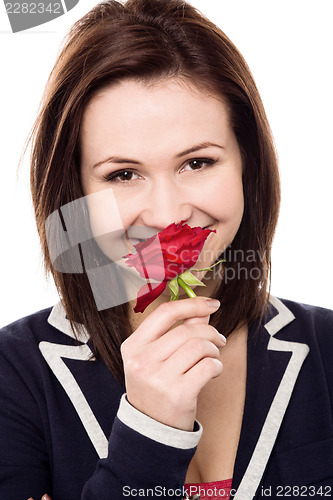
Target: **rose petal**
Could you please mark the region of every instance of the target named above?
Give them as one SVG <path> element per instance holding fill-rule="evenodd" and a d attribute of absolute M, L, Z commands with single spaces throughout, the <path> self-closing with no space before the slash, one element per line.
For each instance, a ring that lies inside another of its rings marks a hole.
<path fill-rule="evenodd" d="M 148 305 L 164 291 L 167 282 L 173 279 L 195 265 L 206 240 L 210 233 L 215 231 L 198 227 L 192 228 L 182 220 L 179 224 L 173 223 L 157 234 L 140 243 L 134 245 L 137 252 L 124 257 L 128 266 L 136 268 L 142 277 L 148 279 L 153 279 L 162 283 L 159 284 L 148 284 L 142 287 L 139 292 L 135 312 L 143 312 Z"/>
<path fill-rule="evenodd" d="M 167 283 L 163 282 L 157 285 L 155 284 L 145 285 L 139 290 L 137 300 L 136 306 L 134 308 L 134 312 L 144 312 L 145 309 L 165 290 Z"/>

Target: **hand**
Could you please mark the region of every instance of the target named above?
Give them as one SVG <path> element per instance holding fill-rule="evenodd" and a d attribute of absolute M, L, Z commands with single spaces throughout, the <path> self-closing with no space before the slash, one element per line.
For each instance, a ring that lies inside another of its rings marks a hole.
<path fill-rule="evenodd" d="M 192 432 L 197 408 L 197 398 L 202 388 L 212 379 L 220 375 L 222 370 L 222 364 L 219 359 L 219 348 L 225 345 L 225 339 L 219 334 L 215 328 L 208 324 L 211 313 L 216 311 L 219 306 L 212 306 L 206 298 L 199 297 L 164 303 L 158 307 L 144 320 L 136 331 L 122 343 L 121 349 L 124 365 L 126 391 L 129 403 L 142 412 L 154 419 L 170 426 Z M 182 325 L 172 328 L 178 321 L 183 321 Z"/>

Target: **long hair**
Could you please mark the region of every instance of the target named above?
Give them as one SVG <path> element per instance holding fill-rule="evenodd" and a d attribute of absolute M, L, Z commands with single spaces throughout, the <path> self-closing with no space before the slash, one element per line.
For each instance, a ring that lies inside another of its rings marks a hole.
<path fill-rule="evenodd" d="M 212 317 L 211 323 L 227 336 L 242 322 L 253 322 L 261 318 L 268 303 L 272 241 L 277 221 L 280 201 L 280 190 L 277 160 L 271 133 L 261 99 L 250 71 L 243 57 L 224 33 L 192 6 L 183 0 L 129 0 L 123 4 L 114 0 L 108 0 L 97 5 L 72 27 L 57 59 L 46 87 L 41 108 L 32 133 L 31 189 L 37 225 L 44 255 L 46 270 L 52 273 L 68 317 L 74 329 L 77 324 L 83 324 L 90 335 L 97 355 L 101 357 L 119 381 L 123 373 L 120 345 L 130 333 L 127 304 L 100 311 L 96 307 L 86 273 L 63 273 L 53 268 L 48 247 L 45 226 L 47 218 L 65 204 L 84 196 L 80 181 L 79 129 L 84 110 L 96 92 L 103 87 L 130 78 L 146 83 L 171 78 L 187 79 L 200 90 L 212 92 L 220 96 L 228 106 L 231 125 L 239 145 L 243 162 L 244 215 L 236 237 L 225 253 L 227 260 L 224 266 L 224 276 L 234 276 L 231 280 L 223 279 L 216 295 L 223 305 Z"/>

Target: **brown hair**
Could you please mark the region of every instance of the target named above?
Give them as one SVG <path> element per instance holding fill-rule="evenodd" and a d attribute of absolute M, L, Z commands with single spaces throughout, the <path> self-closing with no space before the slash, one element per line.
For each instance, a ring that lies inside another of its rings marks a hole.
<path fill-rule="evenodd" d="M 129 306 L 125 304 L 102 311 L 97 311 L 86 273 L 63 273 L 53 269 L 46 239 L 45 223 L 48 216 L 65 204 L 83 196 L 80 180 L 79 149 L 78 141 L 81 118 L 86 105 L 98 89 L 126 78 L 133 78 L 147 83 L 159 79 L 177 77 L 187 79 L 198 88 L 218 94 L 228 103 L 231 124 L 242 154 L 244 170 L 243 176 L 245 207 L 242 222 L 229 251 L 234 250 L 234 258 L 229 258 L 225 265 L 225 277 L 233 270 L 235 277 L 242 267 L 242 272 L 237 279 L 223 280 L 217 295 L 223 306 L 212 318 L 212 323 L 227 337 L 240 322 L 253 322 L 262 317 L 268 301 L 267 285 L 270 277 L 271 247 L 278 216 L 280 197 L 278 168 L 272 137 L 260 96 L 248 67 L 242 56 L 225 34 L 192 6 L 182 0 L 129 0 L 124 4 L 114 0 L 109 0 L 97 5 L 73 26 L 52 71 L 44 94 L 43 103 L 32 134 L 33 143 L 31 173 L 31 188 L 38 229 L 45 258 L 46 270 L 52 273 L 70 321 L 75 329 L 75 323 L 83 323 L 91 337 L 95 350 L 118 379 L 122 377 L 122 364 L 119 345 L 131 332 L 127 315 Z M 243 258 L 251 251 L 251 258 Z"/>

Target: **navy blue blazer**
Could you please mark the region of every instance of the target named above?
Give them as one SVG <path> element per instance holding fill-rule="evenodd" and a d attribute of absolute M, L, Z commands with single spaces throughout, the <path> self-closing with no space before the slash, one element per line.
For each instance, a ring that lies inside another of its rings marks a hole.
<path fill-rule="evenodd" d="M 39 500 L 44 493 L 49 493 L 53 500 L 120 500 L 129 497 L 126 485 L 146 491 L 159 485 L 170 491 L 183 486 L 188 466 L 195 452 L 192 433 L 171 444 L 169 437 L 175 430 L 170 429 L 162 441 L 159 432 L 152 436 L 155 421 L 135 427 L 117 407 L 126 388 L 117 383 L 102 361 L 92 359 L 91 340 L 83 330 L 79 344 L 75 341 L 63 308 L 58 304 L 53 310 L 45 310 L 23 319 L 3 329 L 0 334 L 0 500 L 25 500 L 31 496 Z M 239 500 L 266 498 L 333 498 L 333 311 L 271 297 L 268 314 L 256 333 L 257 325 L 249 325 L 245 406 L 232 483 L 232 498 Z M 148 498 L 161 498 L 160 489 Z"/>

